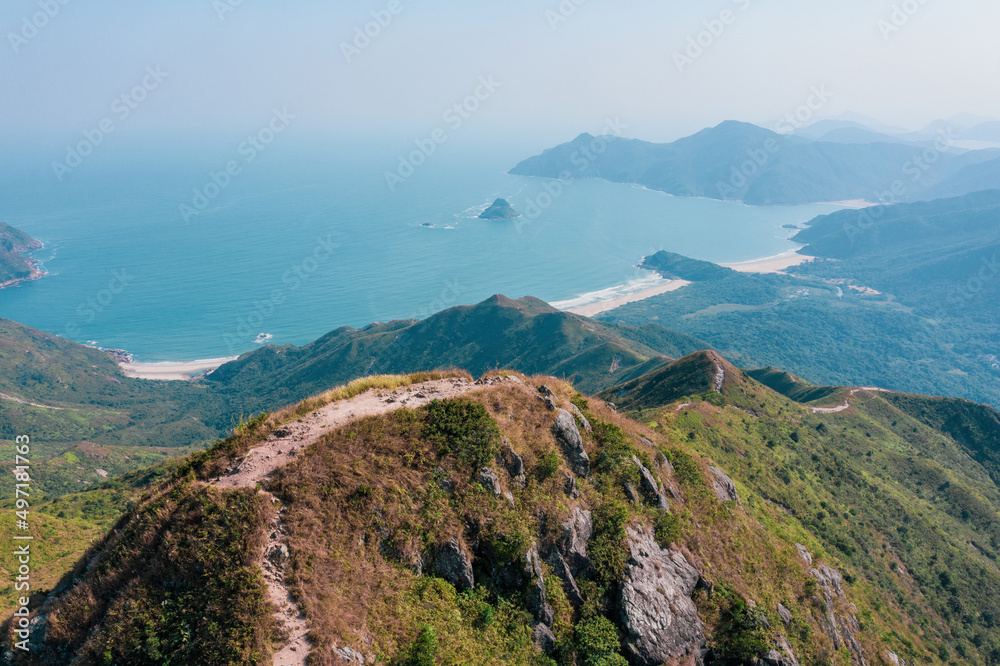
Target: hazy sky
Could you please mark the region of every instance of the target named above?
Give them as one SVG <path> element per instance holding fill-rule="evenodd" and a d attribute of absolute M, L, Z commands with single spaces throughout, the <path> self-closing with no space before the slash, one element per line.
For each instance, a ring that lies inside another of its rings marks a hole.
<path fill-rule="evenodd" d="M 827 117 L 850 111 L 913 127 L 961 112 L 1000 116 L 1000 41 L 996 37 L 1000 6 L 995 0 L 688 0 L 502 0 L 387 0 L 344 2 L 292 0 L 62 0 L 7 0 L 0 12 L 0 132 L 4 137 L 45 135 L 73 137 L 111 115 L 114 101 L 145 81 L 148 87 L 125 121 L 130 131 L 216 131 L 263 124 L 275 107 L 290 109 L 302 125 L 334 134 L 380 130 L 417 132 L 440 125 L 445 111 L 476 91 L 481 76 L 499 83 L 468 121 L 479 131 L 539 131 L 565 140 L 582 131 L 599 131 L 606 117 L 622 117 L 630 136 L 665 141 L 729 118 L 770 123 L 806 102 L 815 86 L 833 94 L 817 113 Z M 379 11 L 386 26 L 368 26 L 376 36 L 346 57 L 344 49 L 373 18 Z M 699 37 L 704 47 L 680 67 L 676 59 Z M 160 81 L 148 77 L 149 66 L 166 74 Z"/>

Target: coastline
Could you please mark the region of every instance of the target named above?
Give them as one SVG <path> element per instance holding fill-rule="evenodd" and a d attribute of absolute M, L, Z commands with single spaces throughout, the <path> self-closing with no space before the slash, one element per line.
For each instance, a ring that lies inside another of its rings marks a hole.
<path fill-rule="evenodd" d="M 208 374 L 224 364 L 237 359 L 239 357 L 227 357 L 225 358 L 208 359 L 185 362 L 174 362 L 140 363 L 118 360 L 118 364 L 125 376 L 140 379 L 166 381 L 189 381 Z"/>
<path fill-rule="evenodd" d="M 598 302 L 570 309 L 565 311 L 575 314 L 588 317 L 592 317 L 630 303 L 641 301 L 657 295 L 674 291 L 691 284 L 691 282 L 682 280 L 671 280 L 650 288 Z"/>
<path fill-rule="evenodd" d="M 757 273 L 761 274 L 774 273 L 784 273 L 785 270 L 814 260 L 814 257 L 798 254 L 799 248 L 776 255 L 748 261 L 720 265 L 742 273 Z"/>
<path fill-rule="evenodd" d="M 28 261 L 31 263 L 32 271 L 31 275 L 23 278 L 18 278 L 1 283 L 0 284 L 0 289 L 3 289 L 19 285 L 23 283 L 40 279 L 46 276 L 47 274 L 37 268 L 37 261 L 29 259 Z"/>

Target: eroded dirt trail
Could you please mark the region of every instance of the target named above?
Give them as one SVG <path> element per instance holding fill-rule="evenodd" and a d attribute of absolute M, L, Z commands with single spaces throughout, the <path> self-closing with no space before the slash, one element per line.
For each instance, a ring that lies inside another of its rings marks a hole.
<path fill-rule="evenodd" d="M 416 408 L 437 400 L 457 397 L 488 385 L 507 381 L 521 383 L 519 379 L 513 377 L 474 383 L 462 378 L 436 380 L 394 390 L 374 389 L 349 399 L 332 403 L 276 429 L 269 438 L 251 451 L 223 475 L 211 480 L 211 484 L 224 488 L 248 488 L 264 482 L 278 469 L 290 463 L 307 447 L 321 439 L 324 434 L 361 418 L 384 414 L 403 408 Z M 306 617 L 286 584 L 285 573 L 289 555 L 282 508 L 272 526 L 263 551 L 262 565 L 270 599 L 278 609 L 278 619 L 288 635 L 288 641 L 275 656 L 273 662 L 274 666 L 304 666 L 311 648 Z M 277 498 L 265 491 L 261 492 L 277 504 Z"/>
<path fill-rule="evenodd" d="M 845 400 L 843 404 L 839 406 L 830 408 L 824 408 L 814 407 L 810 408 L 814 414 L 833 414 L 843 412 L 850 408 L 851 405 L 849 400 Z M 874 387 L 860 387 L 851 390 L 849 395 L 852 397 L 860 392 L 892 392 L 890 390 Z"/>

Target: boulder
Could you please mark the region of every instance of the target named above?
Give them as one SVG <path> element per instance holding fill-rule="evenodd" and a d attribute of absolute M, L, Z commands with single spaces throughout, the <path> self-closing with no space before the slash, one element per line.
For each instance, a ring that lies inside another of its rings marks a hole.
<path fill-rule="evenodd" d="M 472 589 L 475 583 L 471 559 L 461 547 L 457 538 L 453 538 L 448 542 L 438 547 L 434 563 L 436 573 L 460 590 Z"/>
<path fill-rule="evenodd" d="M 502 489 L 499 478 L 495 472 L 489 468 L 483 468 L 480 472 L 478 478 L 478 482 L 489 492 L 498 498 L 502 493 Z"/>
<path fill-rule="evenodd" d="M 623 484 L 624 491 L 627 498 L 631 501 L 635 503 L 641 503 L 640 498 L 634 486 L 630 480 L 625 480 Z"/>
<path fill-rule="evenodd" d="M 887 651 L 885 655 L 887 662 L 892 664 L 895 666 L 907 666 L 907 663 L 900 657 L 892 651 Z"/>
<path fill-rule="evenodd" d="M 522 488 L 526 485 L 526 479 L 523 459 L 517 454 L 513 450 L 508 444 L 501 452 L 500 457 L 501 461 L 511 478 L 512 483 L 517 487 Z"/>
<path fill-rule="evenodd" d="M 783 605 L 779 603 L 777 607 L 777 612 L 782 621 L 786 626 L 790 626 L 792 620 L 792 616 L 790 611 Z"/>
<path fill-rule="evenodd" d="M 546 396 L 553 396 L 554 394 L 550 388 L 543 384 L 543 385 L 539 386 L 538 391 L 541 395 Z"/>
<path fill-rule="evenodd" d="M 553 398 L 548 396 L 546 396 L 541 398 L 549 411 L 557 411 L 557 406 Z"/>
<path fill-rule="evenodd" d="M 661 485 L 653 475 L 649 469 L 645 467 L 637 456 L 633 456 L 633 461 L 639 470 L 640 474 L 640 487 L 644 494 L 656 507 L 666 511 L 670 511 L 670 505 Z"/>
<path fill-rule="evenodd" d="M 779 635 L 775 641 L 775 646 L 759 661 L 765 666 L 800 666 L 800 665 L 794 652 L 784 636 Z"/>
<path fill-rule="evenodd" d="M 704 651 L 705 641 L 704 628 L 691 597 L 700 579 L 699 573 L 680 553 L 662 549 L 648 529 L 631 527 L 626 530 L 630 555 L 620 593 L 621 622 L 625 633 L 625 644 L 631 663 L 641 666 L 655 666 L 691 655 L 700 656 Z"/>
<path fill-rule="evenodd" d="M 571 499 L 577 499 L 580 495 L 579 491 L 576 488 L 576 477 L 571 474 L 567 474 L 564 481 L 564 493 Z"/>
<path fill-rule="evenodd" d="M 717 467 L 709 466 L 709 470 L 713 477 L 712 482 L 714 492 L 720 501 L 732 501 L 738 504 L 739 500 L 737 489 L 735 484 L 730 477 Z"/>
<path fill-rule="evenodd" d="M 583 441 L 572 415 L 564 409 L 559 409 L 557 418 L 552 429 L 555 436 L 560 445 L 571 468 L 577 475 L 585 477 L 589 475 L 590 467 L 589 457 L 583 446 Z"/>
<path fill-rule="evenodd" d="M 805 546 L 801 544 L 796 544 L 796 548 L 799 556 L 807 565 L 811 567 L 813 563 L 813 559 L 811 554 Z"/>

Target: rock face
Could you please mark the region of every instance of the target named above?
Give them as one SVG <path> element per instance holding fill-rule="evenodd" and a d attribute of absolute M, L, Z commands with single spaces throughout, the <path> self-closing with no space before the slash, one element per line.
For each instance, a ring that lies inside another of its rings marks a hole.
<path fill-rule="evenodd" d="M 641 489 L 645 496 L 651 500 L 654 505 L 663 510 L 670 511 L 670 505 L 661 485 L 652 474 L 649 469 L 644 466 L 637 456 L 633 456 L 633 461 L 639 470 L 640 474 L 640 483 Z"/>
<path fill-rule="evenodd" d="M 556 639 L 549 627 L 541 623 L 537 623 L 533 629 L 533 636 L 534 644 L 543 652 L 547 654 L 552 653 L 555 648 Z"/>
<path fill-rule="evenodd" d="M 800 666 L 800 665 L 794 652 L 784 636 L 779 635 L 775 642 L 775 647 L 768 652 L 760 661 L 766 666 Z"/>
<path fill-rule="evenodd" d="M 498 497 L 502 494 L 502 488 L 500 484 L 499 478 L 495 472 L 489 468 L 482 468 L 478 477 L 478 482 L 489 492 Z"/>
<path fill-rule="evenodd" d="M 811 567 L 813 563 L 813 559 L 807 548 L 801 544 L 796 544 L 797 551 L 800 557 L 807 565 Z"/>
<path fill-rule="evenodd" d="M 436 573 L 460 590 L 472 589 L 475 583 L 471 559 L 462 549 L 457 539 L 453 537 L 450 541 L 438 547 L 434 563 Z"/>
<path fill-rule="evenodd" d="M 577 475 L 585 477 L 589 475 L 590 467 L 589 457 L 583 446 L 583 441 L 572 415 L 564 409 L 560 409 L 555 423 L 553 427 L 553 432 L 562 449 L 570 466 Z"/>
<path fill-rule="evenodd" d="M 790 611 L 783 605 L 779 603 L 777 607 L 777 612 L 782 621 L 786 626 L 790 626 L 792 620 L 792 616 Z"/>
<path fill-rule="evenodd" d="M 646 529 L 628 528 L 627 533 L 630 556 L 621 590 L 621 621 L 626 634 L 626 647 L 632 664 L 643 666 L 654 666 L 686 656 L 703 652 L 705 643 L 704 628 L 691 597 L 700 578 L 698 571 L 679 553 L 662 549 Z"/>
<path fill-rule="evenodd" d="M 737 489 L 735 484 L 730 477 L 717 467 L 708 467 L 709 470 L 712 475 L 713 491 L 720 501 L 732 501 L 738 504 L 739 500 Z"/>
<path fill-rule="evenodd" d="M 589 568 L 590 560 L 587 554 L 587 546 L 593 534 L 592 512 L 575 507 L 569 520 L 561 525 L 562 532 L 558 542 L 559 549 L 573 575 L 578 576 Z"/>
<path fill-rule="evenodd" d="M 843 590 L 843 578 L 839 571 L 823 564 L 810 570 L 809 575 L 816 579 L 822 591 L 826 611 L 823 623 L 824 630 L 834 643 L 835 649 L 839 650 L 846 647 L 851 655 L 852 663 L 863 666 L 867 663 L 860 645 L 856 637 L 860 630 L 860 624 L 852 612 L 838 614 L 836 606 L 837 599 L 846 601 L 846 595 Z"/>
<path fill-rule="evenodd" d="M 496 200 L 493 204 L 479 215 L 479 219 L 490 220 L 507 220 L 521 217 L 506 200 L 501 198 Z"/>
<path fill-rule="evenodd" d="M 525 573 L 529 576 L 529 588 L 527 598 L 527 608 L 534 615 L 537 622 L 551 627 L 554 620 L 554 612 L 547 602 L 543 572 L 537 548 L 534 544 L 525 555 L 524 560 Z"/>

